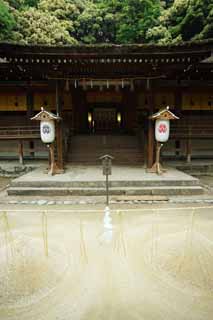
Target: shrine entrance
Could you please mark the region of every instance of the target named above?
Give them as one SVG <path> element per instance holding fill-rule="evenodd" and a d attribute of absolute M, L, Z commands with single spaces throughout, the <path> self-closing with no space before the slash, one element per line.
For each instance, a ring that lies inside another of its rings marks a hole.
<path fill-rule="evenodd" d="M 114 108 L 94 108 L 94 122 L 95 128 L 97 132 L 108 132 L 114 130 L 116 127 L 116 109 Z"/>
<path fill-rule="evenodd" d="M 119 133 L 122 131 L 122 113 L 120 112 L 120 108 L 119 106 L 109 105 L 96 104 L 96 105 L 89 106 L 88 117 L 88 128 L 89 132 L 100 134 L 104 134 Z"/>
<path fill-rule="evenodd" d="M 124 117 L 123 96 L 121 92 L 116 92 L 113 90 L 107 90 L 100 91 L 96 89 L 95 91 L 88 91 L 86 95 L 87 115 L 87 122 L 88 132 L 95 134 L 106 134 L 121 133 L 122 129 L 124 125 Z"/>

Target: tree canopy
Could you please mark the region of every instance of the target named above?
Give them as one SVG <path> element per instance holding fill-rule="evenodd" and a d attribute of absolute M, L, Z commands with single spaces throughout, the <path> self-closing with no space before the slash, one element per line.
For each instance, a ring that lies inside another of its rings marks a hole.
<path fill-rule="evenodd" d="M 0 40 L 10 40 L 12 36 L 12 31 L 15 26 L 15 21 L 13 16 L 11 12 L 10 13 L 10 8 L 8 4 L 1 0 L 0 1 Z"/>
<path fill-rule="evenodd" d="M 212 0 L 104 0 L 0 0 L 0 41 L 12 41 L 27 44 L 50 44 L 58 45 L 84 43 L 88 44 L 105 43 L 157 43 L 161 44 L 180 43 L 183 41 L 213 38 L 213 5 Z"/>

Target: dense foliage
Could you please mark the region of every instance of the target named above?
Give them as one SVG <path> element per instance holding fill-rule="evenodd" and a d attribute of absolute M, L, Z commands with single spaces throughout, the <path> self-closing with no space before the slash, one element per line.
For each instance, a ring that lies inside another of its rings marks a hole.
<path fill-rule="evenodd" d="M 4 1 L 0 0 L 0 40 L 3 40 L 11 37 L 12 31 L 15 26 L 15 21 L 13 16 L 10 12 L 9 7 Z"/>
<path fill-rule="evenodd" d="M 178 43 L 183 41 L 213 38 L 213 0 L 167 0 L 163 1 L 159 0 L 6 0 L 0 0 L 0 41 L 11 41 L 29 44 L 55 44 L 60 45 L 65 44 L 86 43 L 90 44 L 101 43 L 157 43 L 161 44 L 174 43 Z"/>

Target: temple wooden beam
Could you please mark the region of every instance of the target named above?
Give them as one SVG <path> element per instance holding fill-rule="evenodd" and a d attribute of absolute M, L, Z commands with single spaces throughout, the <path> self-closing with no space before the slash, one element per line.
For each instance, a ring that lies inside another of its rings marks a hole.
<path fill-rule="evenodd" d="M 174 96 L 175 102 L 175 114 L 179 117 L 181 118 L 182 106 L 182 90 L 180 86 L 178 85 L 175 90 Z M 175 152 L 176 156 L 180 156 L 181 152 L 181 141 L 182 140 L 179 139 L 175 140 Z"/>
<path fill-rule="evenodd" d="M 27 89 L 26 99 L 27 101 L 27 118 L 29 119 L 33 116 L 34 104 L 34 97 L 32 89 L 28 86 Z M 34 140 L 30 140 L 29 143 L 30 155 L 33 157 L 35 157 L 34 146 Z"/>
<path fill-rule="evenodd" d="M 63 151 L 63 138 L 62 125 L 62 121 L 58 121 L 56 124 L 56 144 L 57 160 L 56 164 L 57 168 L 56 169 L 56 174 L 64 171 Z M 57 79 L 56 82 L 56 89 L 55 93 L 56 103 L 56 111 L 58 116 L 62 117 L 62 108 L 61 93 L 62 87 L 61 89 L 61 84 Z"/>
<path fill-rule="evenodd" d="M 154 131 L 153 122 L 152 120 L 148 120 L 148 139 L 147 158 L 147 168 L 151 168 L 154 162 Z M 151 83 L 147 81 L 147 86 L 146 88 L 148 100 L 149 110 L 149 115 L 152 115 L 154 111 L 154 102 L 155 104 L 154 97 L 154 91 L 151 87 Z"/>

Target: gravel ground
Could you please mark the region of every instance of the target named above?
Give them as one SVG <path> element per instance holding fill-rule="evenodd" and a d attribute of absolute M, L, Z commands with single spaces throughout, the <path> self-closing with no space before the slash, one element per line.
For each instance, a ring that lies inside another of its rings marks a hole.
<path fill-rule="evenodd" d="M 170 206 L 165 204 L 152 206 L 148 205 L 140 208 L 129 206 L 113 208 L 110 212 L 101 210 L 96 206 L 69 210 L 66 206 L 52 207 L 43 213 L 40 206 L 11 206 L 0 217 L 0 319 L 9 320 L 86 320 L 90 319 L 95 320 L 137 320 L 163 320 L 167 319 L 178 320 L 208 320 L 212 318 L 213 310 L 212 298 L 213 286 L 213 254 L 213 206 Z"/>

